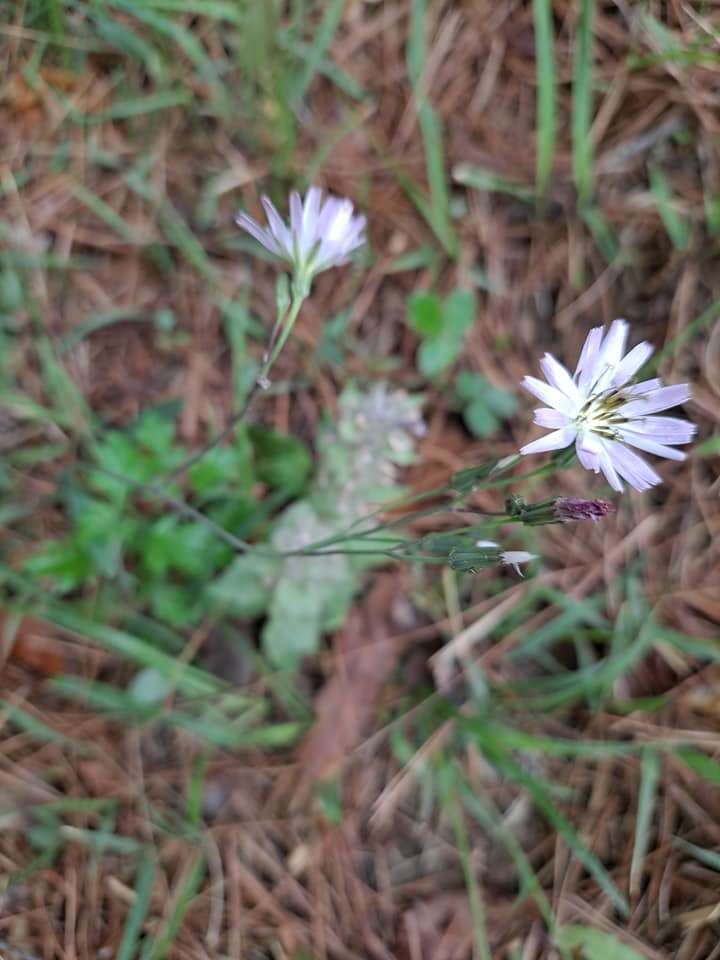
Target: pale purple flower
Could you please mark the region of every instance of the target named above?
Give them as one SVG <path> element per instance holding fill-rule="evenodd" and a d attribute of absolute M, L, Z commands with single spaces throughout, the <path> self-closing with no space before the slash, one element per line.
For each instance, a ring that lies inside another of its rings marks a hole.
<path fill-rule="evenodd" d="M 298 279 L 308 286 L 315 275 L 324 270 L 347 263 L 350 253 L 365 242 L 365 217 L 355 214 L 351 200 L 328 196 L 323 199 L 322 189 L 313 186 L 309 188 L 303 201 L 297 191 L 290 194 L 290 225 L 285 223 L 270 200 L 265 195 L 261 199 L 267 217 L 268 227 L 262 226 L 245 213 L 238 213 L 236 223 L 249 233 L 270 252 L 289 263 Z"/>
<path fill-rule="evenodd" d="M 629 326 L 625 320 L 614 320 L 605 336 L 602 327 L 592 329 L 585 341 L 574 376 L 549 353 L 539 362 L 548 383 L 527 375 L 523 381 L 524 388 L 548 405 L 535 410 L 535 423 L 552 430 L 549 434 L 522 447 L 520 453 L 527 454 L 564 448 L 574 443 L 579 461 L 587 469 L 603 473 L 614 490 L 623 491 L 623 479 L 639 492 L 661 482 L 661 476 L 629 446 L 674 460 L 684 460 L 686 455 L 674 447 L 690 442 L 696 433 L 696 426 L 684 420 L 655 414 L 687 401 L 691 395 L 688 383 L 665 386 L 656 378 L 637 383 L 631 381 L 653 352 L 653 346 L 643 341 L 624 354 Z"/>

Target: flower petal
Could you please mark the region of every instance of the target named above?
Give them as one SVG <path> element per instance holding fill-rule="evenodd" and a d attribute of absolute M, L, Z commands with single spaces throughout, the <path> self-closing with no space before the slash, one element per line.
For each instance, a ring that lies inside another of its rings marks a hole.
<path fill-rule="evenodd" d="M 282 253 L 280 248 L 272 235 L 267 229 L 262 227 L 251 217 L 242 211 L 236 217 L 236 224 L 249 233 L 264 247 L 272 253 L 281 257 Z"/>
<path fill-rule="evenodd" d="M 669 459 L 679 461 L 686 459 L 686 453 L 678 450 L 671 446 L 666 445 L 644 434 L 635 432 L 624 428 L 618 428 L 617 433 L 624 443 L 628 444 L 644 451 Z"/>
<path fill-rule="evenodd" d="M 683 403 L 690 399 L 691 393 L 689 384 L 675 384 L 650 390 L 624 404 L 618 408 L 618 413 L 628 419 L 640 417 L 670 408 Z"/>
<path fill-rule="evenodd" d="M 661 478 L 649 464 L 633 451 L 617 441 L 605 440 L 604 446 L 609 455 L 615 470 L 635 489 L 641 492 L 661 482 Z"/>
<path fill-rule="evenodd" d="M 579 406 L 582 402 L 582 396 L 578 388 L 567 369 L 550 354 L 546 353 L 540 362 L 540 366 L 549 384 L 557 389 L 563 394 L 573 400 L 574 403 Z"/>
<path fill-rule="evenodd" d="M 600 469 L 608 481 L 611 487 L 619 492 L 623 492 L 623 486 L 610 453 L 607 449 L 603 441 L 601 440 L 599 458 L 599 463 Z"/>
<path fill-rule="evenodd" d="M 566 414 L 558 410 L 549 408 L 537 408 L 534 412 L 534 423 L 545 428 L 554 429 L 561 428 L 568 425 L 568 418 Z"/>
<path fill-rule="evenodd" d="M 289 203 L 290 209 L 290 221 L 292 230 L 295 235 L 299 236 L 302 230 L 303 216 L 303 203 L 297 191 L 291 191 Z"/>
<path fill-rule="evenodd" d="M 662 416 L 649 416 L 631 420 L 622 427 L 623 431 L 636 434 L 642 434 L 664 444 L 684 444 L 690 442 L 694 437 L 697 430 L 696 426 L 688 421 L 678 418 Z"/>
<path fill-rule="evenodd" d="M 629 325 L 627 321 L 623 319 L 616 319 L 611 324 L 608 332 L 604 339 L 600 352 L 599 361 L 599 365 L 604 366 L 615 366 L 619 364 L 623 355 L 629 331 Z"/>
<path fill-rule="evenodd" d="M 661 379 L 657 378 L 653 378 L 639 383 L 623 387 L 622 392 L 624 396 L 638 397 L 652 392 L 663 386 Z"/>
<path fill-rule="evenodd" d="M 654 348 L 650 343 L 643 341 L 636 345 L 620 362 L 615 371 L 611 381 L 612 387 L 618 387 L 628 382 L 644 364 L 654 352 Z"/>
<path fill-rule="evenodd" d="M 576 445 L 576 453 L 581 464 L 584 468 L 597 473 L 600 471 L 600 459 L 602 451 L 602 447 L 598 437 L 588 431 L 578 434 Z"/>
<path fill-rule="evenodd" d="M 523 387 L 547 405 L 568 415 L 573 416 L 577 409 L 577 405 L 569 398 L 555 388 L 532 376 L 524 376 L 522 383 Z"/>
<path fill-rule="evenodd" d="M 582 348 L 576 369 L 575 374 L 580 389 L 583 390 L 593 378 L 593 374 L 600 347 L 603 339 L 603 327 L 595 327 L 589 333 Z"/>
<path fill-rule="evenodd" d="M 291 231 L 282 219 L 274 206 L 268 197 L 262 195 L 261 200 L 267 216 L 271 232 L 283 253 L 292 259 L 293 255 L 293 248 L 291 235 Z"/>
<path fill-rule="evenodd" d="M 531 442 L 520 448 L 520 453 L 525 455 L 564 448 L 568 446 L 574 441 L 576 434 L 575 426 L 567 426 L 552 432 L 536 440 Z"/>
<path fill-rule="evenodd" d="M 314 186 L 309 188 L 305 196 L 302 212 L 302 225 L 300 243 L 303 254 L 307 254 L 317 242 L 322 239 L 318 231 L 322 194 L 320 188 Z"/>

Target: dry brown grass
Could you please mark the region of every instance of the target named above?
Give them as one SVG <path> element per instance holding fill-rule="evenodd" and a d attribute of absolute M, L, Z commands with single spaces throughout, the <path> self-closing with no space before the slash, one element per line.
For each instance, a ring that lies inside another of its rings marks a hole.
<path fill-rule="evenodd" d="M 293 164 L 296 175 L 351 111 L 358 125 L 330 147 L 318 178 L 332 190 L 356 197 L 367 208 L 374 260 L 367 273 L 340 272 L 321 278 L 279 366 L 279 379 L 302 373 L 307 386 L 265 401 L 258 414 L 281 429 L 311 436 L 321 410 L 332 408 L 339 380 L 368 373 L 377 357 L 396 360 L 393 380 L 414 387 L 413 339 L 405 323 L 404 301 L 411 290 L 464 283 L 472 266 L 484 266 L 488 283 L 463 363 L 510 391 L 546 347 L 572 359 L 590 326 L 622 315 L 632 321 L 635 337 L 667 345 L 719 298 L 718 241 L 705 224 L 705 199 L 720 196 L 718 14 L 712 6 L 651 2 L 646 6 L 686 50 L 701 42 L 710 54 L 698 62 L 662 59 L 633 2 L 598 3 L 595 20 L 596 107 L 592 129 L 597 206 L 633 260 L 607 263 L 576 211 L 569 137 L 571 49 L 577 4 L 555 1 L 559 82 L 559 149 L 545 214 L 507 195 L 456 190 L 468 209 L 457 222 L 462 254 L 437 277 L 429 270 L 393 272 L 396 255 L 434 240 L 394 174 L 424 182 L 424 157 L 405 65 L 408 3 L 358 2 L 348 3 L 330 57 L 364 87 L 370 99 L 339 110 L 337 90 L 321 78 L 312 87 Z M 167 956 L 173 959 L 286 957 L 452 960 L 474 956 L 472 923 L 453 831 L 421 786 L 417 762 L 399 768 L 384 728 L 375 734 L 367 702 L 345 719 L 342 764 L 342 818 L 336 824 L 323 815 L 307 782 L 326 728 L 297 753 L 206 757 L 200 826 L 192 836 L 182 830 L 192 773 L 203 752 L 189 736 L 133 730 L 52 696 L 44 680 L 61 669 L 91 676 L 114 662 L 77 639 L 58 637 L 37 624 L 2 669 L 2 697 L 85 749 L 19 732 L 0 712 L 0 874 L 15 875 L 33 860 L 27 837 L 33 806 L 62 798 L 116 798 L 118 834 L 157 848 L 158 867 L 145 931 L 157 937 L 202 851 L 208 864 Z M 49 66 L 33 91 L 21 77 L 36 45 L 19 6 L 0 34 L 8 59 L 0 109 L 1 214 L 14 249 L 89 259 L 85 271 L 32 271 L 32 288 L 46 333 L 56 342 L 97 312 L 126 311 L 131 314 L 83 338 L 62 359 L 90 407 L 110 423 L 125 423 L 152 402 L 183 396 L 182 438 L 197 445 L 227 419 L 231 402 L 229 356 L 211 287 L 171 242 L 169 273 L 156 267 L 152 244 L 167 244 L 157 204 L 129 190 L 123 175 L 144 153 L 151 158 L 149 183 L 192 223 L 200 184 L 217 173 L 217 213 L 197 235 L 223 296 L 242 301 L 252 276 L 252 311 L 261 318 L 272 314 L 274 271 L 237 252 L 232 217 L 241 201 L 254 210 L 268 166 L 267 154 L 212 119 L 199 123 L 179 106 L 131 123 L 108 120 L 91 127 L 96 147 L 118 159 L 116 168 L 89 163 L 87 129 L 62 125 L 61 91 L 81 114 L 95 114 L 113 104 L 109 54 L 95 53 L 81 74 Z M 664 755 L 642 881 L 629 883 L 640 777 L 640 759 L 545 760 L 542 775 L 576 788 L 563 810 L 630 900 L 631 915 L 624 921 L 526 800 L 471 751 L 461 759 L 473 788 L 494 798 L 523 844 L 560 923 L 582 923 L 614 934 L 643 957 L 706 960 L 720 956 L 716 872 L 688 856 L 678 840 L 720 852 L 720 803 L 717 790 L 668 752 Z M 547 583 L 577 600 L 606 591 L 608 617 L 619 613 L 621 573 L 640 556 L 643 589 L 661 622 L 692 637 L 719 636 L 717 459 L 691 457 L 685 465 L 664 464 L 665 486 L 645 496 L 627 496 L 613 521 L 588 531 L 551 527 L 542 539 Z M 534 59 L 529 2 L 429 2 L 427 89 L 445 127 L 448 169 L 470 162 L 530 188 L 534 177 Z M 114 958 L 134 894 L 134 864 L 119 854 L 94 855 L 73 837 L 73 829 L 97 829 L 98 815 L 74 813 L 66 820 L 66 844 L 55 861 L 0 893 L 0 955 L 10 960 Z M 334 697 L 354 694 L 340 679 L 359 637 L 383 647 L 370 678 L 374 715 L 387 714 L 427 677 L 427 658 L 466 628 L 460 642 L 493 682 L 512 678 L 512 646 L 558 611 L 549 605 L 496 644 L 494 611 L 527 588 L 522 583 L 488 599 L 480 577 L 463 615 L 432 621 L 374 591 L 319 663 L 321 724 Z M 718 756 L 720 672 L 666 648 L 657 650 L 615 685 L 619 696 L 668 696 L 661 710 L 626 716 L 577 708 L 567 715 L 526 719 L 527 730 L 561 736 L 689 743 Z M 484 897 L 492 957 L 536 960 L 557 956 L 531 900 L 518 901 L 514 866 L 491 836 L 474 830 L 471 863 Z M 704 440 L 717 433 L 720 398 L 719 329 L 714 317 L 663 359 L 662 375 L 694 384 L 690 413 Z M 431 391 L 427 406 L 430 429 L 413 481 L 425 487 L 485 455 L 485 446 L 471 443 Z M 311 358 L 325 319 L 351 302 L 350 331 L 368 353 L 351 356 L 348 371 L 318 367 Z M 648 161 L 662 168 L 690 233 L 686 249 L 673 249 L 648 185 Z M 18 334 L 17 378 L 26 396 L 42 402 L 47 394 L 34 351 L 37 329 L 27 317 Z M 112 230 L 78 199 L 77 183 L 96 193 L 125 224 L 125 237 Z M 52 439 L 52 431 L 11 417 L 3 441 L 6 447 Z M 528 405 L 497 444 L 499 454 L 511 453 L 528 434 Z M 146 320 L 162 309 L 172 309 L 183 336 L 163 337 Z M 52 472 L 41 467 L 22 479 L 33 498 L 51 490 Z M 562 474 L 563 493 L 583 494 L 589 478 L 578 469 Z M 392 574 L 392 593 L 411 597 L 414 587 L 405 575 Z M 220 38 L 200 24 L 197 35 L 212 53 Z M 442 733 L 422 747 L 420 760 L 443 748 Z M 43 513 L 38 530 L 56 530 L 60 518 Z M 59 144 L 68 150 L 64 167 L 52 162 Z M 631 70 L 630 55 L 649 61 Z"/>

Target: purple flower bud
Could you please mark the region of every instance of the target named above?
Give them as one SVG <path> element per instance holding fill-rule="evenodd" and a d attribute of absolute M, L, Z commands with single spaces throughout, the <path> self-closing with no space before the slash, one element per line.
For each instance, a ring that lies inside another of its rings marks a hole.
<path fill-rule="evenodd" d="M 579 520 L 591 520 L 595 522 L 603 518 L 615 510 L 615 506 L 610 502 L 600 499 L 587 500 L 574 497 L 560 497 L 554 501 L 554 510 L 556 518 L 563 522 Z"/>

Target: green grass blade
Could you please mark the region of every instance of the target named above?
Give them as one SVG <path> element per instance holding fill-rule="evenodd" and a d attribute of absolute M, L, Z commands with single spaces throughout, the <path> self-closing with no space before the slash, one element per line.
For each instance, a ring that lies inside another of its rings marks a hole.
<path fill-rule="evenodd" d="M 141 862 L 136 875 L 134 887 L 135 899 L 127 916 L 120 945 L 115 960 L 130 960 L 137 955 L 142 924 L 150 907 L 152 890 L 156 869 L 155 858 L 153 852 L 147 852 Z"/>
<path fill-rule="evenodd" d="M 49 602 L 43 611 L 45 618 L 58 626 L 98 643 L 102 647 L 117 655 L 146 667 L 153 667 L 163 674 L 178 691 L 189 697 L 215 694 L 222 689 L 222 683 L 200 669 L 187 665 L 127 632 L 87 619 L 68 606 Z M 7 575 L 7 570 L 1 571 Z"/>
<path fill-rule="evenodd" d="M 714 786 L 720 787 L 720 764 L 700 751 L 688 747 L 677 749 L 676 754 L 688 768 Z"/>
<path fill-rule="evenodd" d="M 98 9 L 87 12 L 92 16 L 96 34 L 100 38 L 127 57 L 135 60 L 141 64 L 156 84 L 163 85 L 167 83 L 168 77 L 165 65 L 158 51 L 144 38 L 140 36 L 128 27 Z"/>
<path fill-rule="evenodd" d="M 118 214 L 106 203 L 83 185 L 76 182 L 69 182 L 68 187 L 73 196 L 126 242 L 133 245 L 139 243 L 136 235 L 125 219 Z"/>
<path fill-rule="evenodd" d="M 183 885 L 176 895 L 175 903 L 164 927 L 152 942 L 147 941 L 142 953 L 142 960 L 164 960 L 170 951 L 180 929 L 181 925 L 194 897 L 198 890 L 205 874 L 206 867 L 204 855 L 199 854 L 188 870 Z"/>
<path fill-rule="evenodd" d="M 661 767 L 659 754 L 654 749 L 646 748 L 643 752 L 641 763 L 641 778 L 639 791 L 634 844 L 631 862 L 629 888 L 631 896 L 636 895 L 640 890 L 644 862 L 649 846 L 650 833 L 652 826 L 652 819 Z"/>
<path fill-rule="evenodd" d="M 16 728 L 41 743 L 52 743 L 64 746 L 71 746 L 86 754 L 88 745 L 72 739 L 56 732 L 34 716 L 26 711 L 3 700 L 0 700 L 0 710 L 5 711 L 7 721 Z"/>
<path fill-rule="evenodd" d="M 467 809 L 489 836 L 496 837 L 502 842 L 514 863 L 522 883 L 521 895 L 531 896 L 537 905 L 548 928 L 552 931 L 554 921 L 551 905 L 529 860 L 512 829 L 504 821 L 488 797 L 480 797 L 463 781 L 460 786 L 463 803 Z"/>
<path fill-rule="evenodd" d="M 674 845 L 684 850 L 700 862 L 714 870 L 720 872 L 720 853 L 714 850 L 710 850 L 676 837 L 677 838 L 673 838 Z"/>
<path fill-rule="evenodd" d="M 579 206 L 584 206 L 588 201 L 592 191 L 593 181 L 593 155 L 590 135 L 592 112 L 592 25 L 594 0 L 579 0 L 579 16 L 576 28 L 573 69 L 572 106 L 572 162 L 574 179 L 577 191 Z"/>
<path fill-rule="evenodd" d="M 626 917 L 628 913 L 628 907 L 624 897 L 620 893 L 605 867 L 586 845 L 569 822 L 557 809 L 555 802 L 540 782 L 534 777 L 526 773 L 514 759 L 499 745 L 498 741 L 488 739 L 485 749 L 491 762 L 520 786 L 526 789 L 537 808 L 556 832 L 562 837 L 577 860 L 581 862 L 617 910 Z"/>
<path fill-rule="evenodd" d="M 467 891 L 472 921 L 474 939 L 478 957 L 482 960 L 493 960 L 488 940 L 485 915 L 485 907 L 471 860 L 471 853 L 469 840 L 461 809 L 454 797 L 446 798 L 444 806 L 452 825 Z"/>
<path fill-rule="evenodd" d="M 340 23 L 343 11 L 346 5 L 346 0 L 331 0 L 327 5 L 321 21 L 317 29 L 312 43 L 305 57 L 305 63 L 294 91 L 297 104 L 303 100 L 309 89 L 315 75 L 319 71 L 327 50 Z"/>
<path fill-rule="evenodd" d="M 661 169 L 655 166 L 650 166 L 649 173 L 651 190 L 657 209 L 666 231 L 673 245 L 676 250 L 683 250 L 687 249 L 690 237 L 690 229 L 688 223 L 678 211 L 668 182 Z"/>
<path fill-rule="evenodd" d="M 501 193 L 507 194 L 525 202 L 532 203 L 535 199 L 536 194 L 534 189 L 525 185 L 509 180 L 491 170 L 465 163 L 460 163 L 453 168 L 453 179 L 464 186 L 472 188 L 482 192 Z"/>
<path fill-rule="evenodd" d="M 97 125 L 105 123 L 109 120 L 125 120 L 176 107 L 189 105 L 193 98 L 191 92 L 186 89 L 167 89 L 153 94 L 130 97 L 119 100 L 106 109 L 94 114 L 81 114 L 75 111 L 70 114 L 77 123 Z"/>
<path fill-rule="evenodd" d="M 545 195 L 551 178 L 556 146 L 556 78 L 551 0 L 533 0 L 533 10 L 536 56 L 536 81 L 537 85 L 536 106 L 536 191 L 541 198 Z"/>
<path fill-rule="evenodd" d="M 615 233 L 598 207 L 588 206 L 581 211 L 582 218 L 588 227 L 597 246 L 607 263 L 614 263 L 621 254 L 621 247 Z"/>
<path fill-rule="evenodd" d="M 709 326 L 720 314 L 720 299 L 717 299 L 691 321 L 670 340 L 650 360 L 643 369 L 643 374 L 650 376 L 657 370 L 664 359 L 675 354 L 681 345 Z"/>
<path fill-rule="evenodd" d="M 448 255 L 455 258 L 457 252 L 457 238 L 453 229 L 450 213 L 449 193 L 447 183 L 441 122 L 428 101 L 423 88 L 423 77 L 426 61 L 426 37 L 427 5 L 426 0 L 412 0 L 406 58 L 409 78 L 415 97 L 418 121 L 423 141 L 427 176 L 430 192 L 429 208 L 426 214 L 429 224 Z"/>
<path fill-rule="evenodd" d="M 206 53 L 202 45 L 195 35 L 178 22 L 151 10 L 134 0 L 112 0 L 114 6 L 119 7 L 167 38 L 185 54 L 207 86 L 218 114 L 226 118 L 230 116 L 232 108 L 228 94 L 218 75 L 218 70 L 214 62 Z"/>

